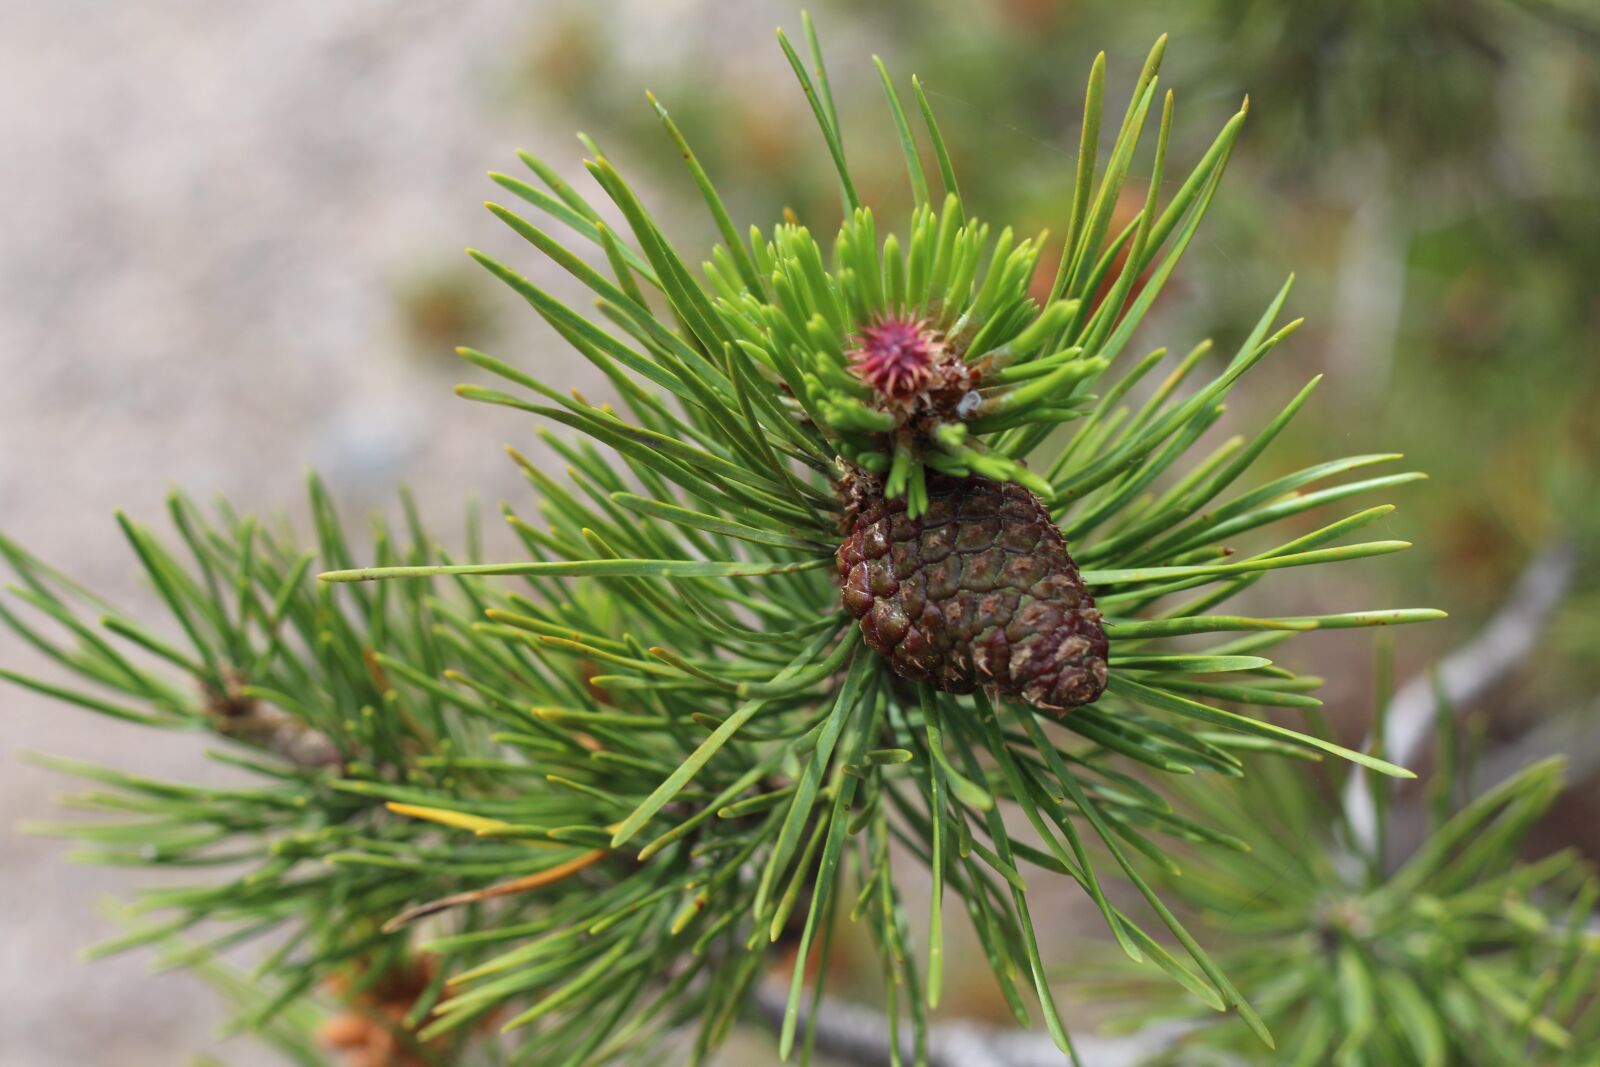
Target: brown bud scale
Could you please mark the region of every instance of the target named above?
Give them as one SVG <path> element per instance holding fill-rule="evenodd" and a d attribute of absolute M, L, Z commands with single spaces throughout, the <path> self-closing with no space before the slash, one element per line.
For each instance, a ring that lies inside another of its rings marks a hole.
<path fill-rule="evenodd" d="M 929 507 L 919 519 L 908 518 L 904 499 L 885 499 L 880 478 L 859 471 L 846 483 L 847 508 L 836 561 L 843 605 L 859 621 L 867 645 L 889 659 L 896 675 L 960 694 L 986 686 L 1038 708 L 1060 713 L 1094 702 L 1106 686 L 1108 645 L 1097 610 L 1061 535 L 1039 498 L 1021 486 L 980 477 L 961 478 L 928 472 Z"/>

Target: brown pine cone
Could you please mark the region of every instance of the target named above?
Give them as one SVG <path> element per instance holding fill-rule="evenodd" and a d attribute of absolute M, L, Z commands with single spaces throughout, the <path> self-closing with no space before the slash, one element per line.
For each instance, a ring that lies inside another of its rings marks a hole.
<path fill-rule="evenodd" d="M 907 518 L 905 500 L 884 498 L 881 480 L 862 471 L 849 479 L 843 543 L 835 554 L 845 608 L 860 621 L 867 645 L 889 658 L 897 675 L 963 694 L 985 685 L 1033 706 L 1059 713 L 1096 701 L 1106 686 L 1108 645 L 1097 610 L 1060 533 L 1039 499 L 1022 486 L 979 477 L 959 478 L 928 471 L 929 510 L 918 519 Z"/>

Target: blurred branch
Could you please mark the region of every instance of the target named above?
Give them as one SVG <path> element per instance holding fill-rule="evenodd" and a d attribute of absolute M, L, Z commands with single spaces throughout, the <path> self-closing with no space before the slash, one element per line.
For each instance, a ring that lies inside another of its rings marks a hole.
<path fill-rule="evenodd" d="M 1481 797 L 1529 766 L 1553 756 L 1563 757 L 1565 787 L 1573 790 L 1600 771 L 1600 733 L 1593 726 L 1600 714 L 1600 696 L 1585 706 L 1550 717 L 1512 739 L 1490 745 L 1474 767 L 1465 785 L 1462 803 Z M 1426 798 L 1415 796 L 1409 801 L 1391 810 L 1387 853 L 1394 862 L 1412 854 L 1430 832 Z M 1600 934 L 1600 914 L 1590 920 L 1590 929 Z"/>
<path fill-rule="evenodd" d="M 1600 732 L 1594 728 L 1600 717 L 1600 696 L 1583 708 L 1553 717 L 1528 730 L 1517 738 L 1496 747 L 1483 759 L 1472 784 L 1474 793 L 1480 794 L 1503 782 L 1530 764 L 1554 755 L 1566 757 L 1568 786 L 1575 786 L 1600 771 Z"/>
<path fill-rule="evenodd" d="M 1389 704 L 1382 749 L 1387 759 L 1402 765 L 1410 763 L 1433 726 L 1440 702 L 1434 688 L 1447 704 L 1456 707 L 1472 703 L 1491 690 L 1523 662 L 1571 585 L 1576 565 L 1575 545 L 1560 541 L 1539 553 L 1521 575 L 1509 599 L 1474 637 L 1441 660 L 1434 671 L 1415 676 L 1400 689 Z M 1367 853 L 1376 847 L 1376 814 L 1364 771 L 1357 766 L 1346 781 L 1343 802 L 1355 845 Z M 1366 751 L 1377 751 L 1376 738 L 1367 737 Z"/>
<path fill-rule="evenodd" d="M 931 1067 L 1059 1067 L 1066 1060 L 1047 1033 L 994 1027 L 970 1022 L 949 1022 L 927 1028 L 927 1064 Z M 897 1061 L 891 1055 L 889 1023 L 883 1014 L 871 1008 L 844 1001 L 825 999 L 816 1029 L 814 1052 L 853 1067 L 885 1067 Z M 1073 1038 L 1078 1061 L 1086 1067 L 1134 1067 L 1170 1047 L 1177 1039 L 1197 1028 L 1194 1023 L 1174 1022 L 1148 1027 L 1132 1035 L 1112 1037 L 1095 1035 Z M 759 1016 L 775 1030 L 781 1027 L 786 1007 L 787 990 L 765 985 L 756 992 L 754 1004 Z M 900 1062 L 914 1062 L 911 1027 L 903 1023 L 898 1033 Z M 797 1033 L 804 1034 L 810 1014 L 802 1004 Z"/>

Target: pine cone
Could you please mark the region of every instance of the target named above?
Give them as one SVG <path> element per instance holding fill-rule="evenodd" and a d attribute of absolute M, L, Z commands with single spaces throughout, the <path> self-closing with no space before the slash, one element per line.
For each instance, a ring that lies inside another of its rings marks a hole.
<path fill-rule="evenodd" d="M 1038 708 L 1060 713 L 1096 701 L 1106 686 L 1108 644 L 1096 609 L 1061 534 L 1038 498 L 1021 486 L 980 477 L 959 478 L 928 471 L 929 510 L 917 519 L 908 518 L 904 499 L 885 499 L 881 479 L 861 471 L 849 479 L 843 543 L 835 554 L 845 608 L 860 621 L 867 645 L 889 658 L 897 675 L 961 694 L 986 685 Z"/>

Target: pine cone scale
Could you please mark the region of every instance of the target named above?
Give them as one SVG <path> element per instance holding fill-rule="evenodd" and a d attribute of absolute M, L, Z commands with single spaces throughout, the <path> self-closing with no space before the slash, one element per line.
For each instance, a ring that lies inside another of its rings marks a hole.
<path fill-rule="evenodd" d="M 908 518 L 905 501 L 885 499 L 878 479 L 859 473 L 851 478 L 844 540 L 836 554 L 843 607 L 859 620 L 866 644 L 888 658 L 897 675 L 961 694 L 987 685 L 1036 707 L 1059 712 L 1093 702 L 1105 688 L 1107 645 L 1097 609 L 1044 505 L 1022 486 L 976 477 L 935 476 L 929 480 L 929 506 L 919 519 Z"/>

